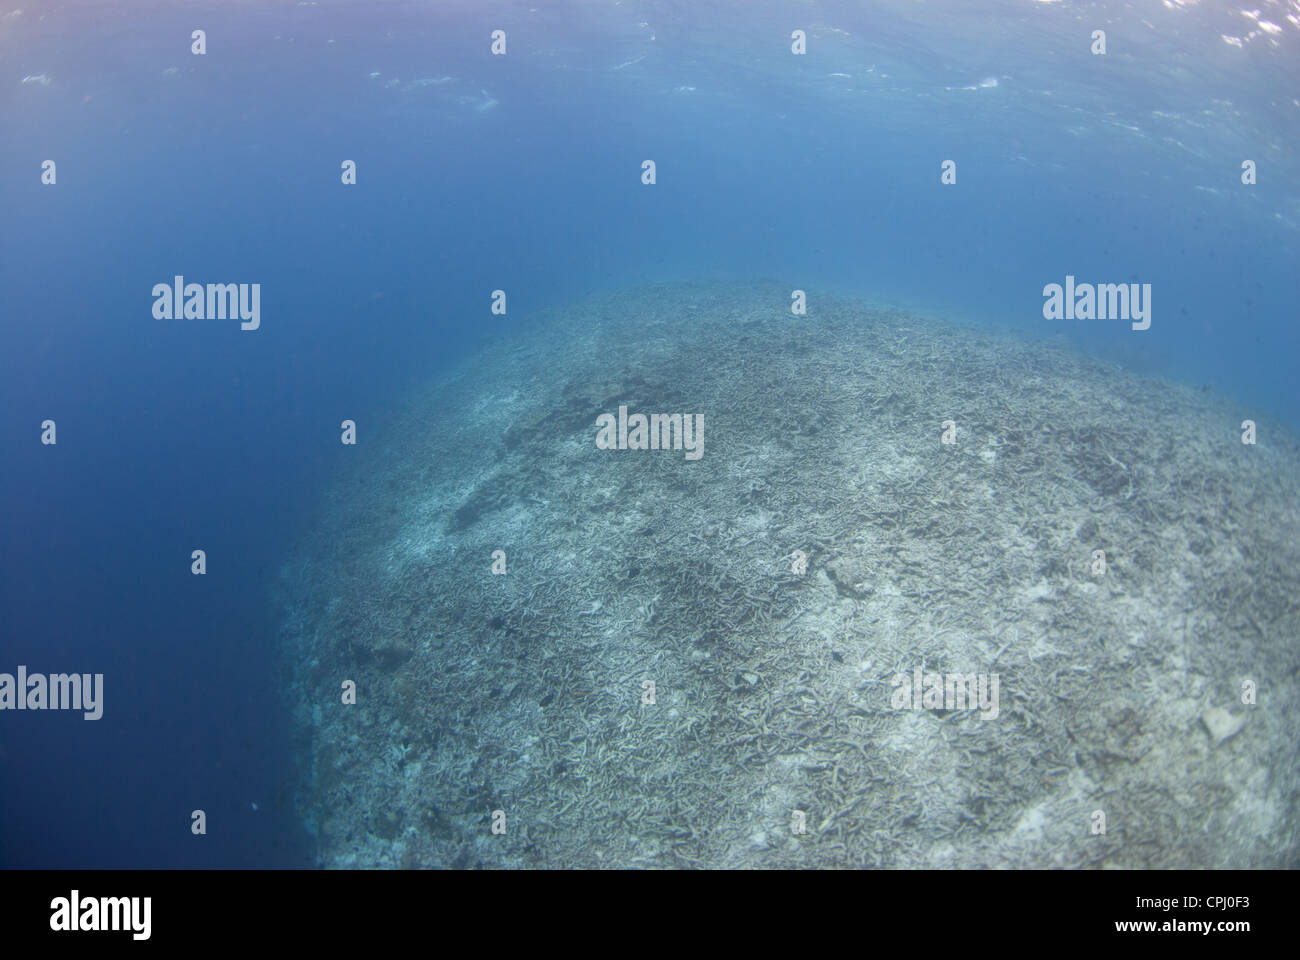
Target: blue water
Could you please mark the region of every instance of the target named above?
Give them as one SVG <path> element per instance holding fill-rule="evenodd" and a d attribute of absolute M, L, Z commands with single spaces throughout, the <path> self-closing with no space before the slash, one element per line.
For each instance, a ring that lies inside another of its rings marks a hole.
<path fill-rule="evenodd" d="M 1300 2 L 1132 2 L 576 3 L 51 4 L 0 2 L 0 331 L 0 670 L 104 673 L 105 716 L 0 712 L 0 864 L 32 866 L 301 865 L 311 854 L 291 791 L 293 752 L 270 586 L 346 451 L 337 438 L 346 417 L 374 436 L 411 390 L 470 350 L 509 336 L 533 311 L 647 280 L 732 275 L 781 279 L 794 287 L 857 294 L 958 320 L 1067 340 L 1145 372 L 1220 389 L 1249 411 L 1293 419 L 1300 411 L 1295 312 L 1300 241 Z M 1115 321 L 1044 321 L 1041 288 L 1070 274 L 1085 282 L 1151 282 L 1154 319 L 1145 333 Z M 261 329 L 241 332 L 237 320 L 154 320 L 151 288 L 180 274 L 193 281 L 261 283 Z M 508 316 L 489 313 L 491 290 L 508 290 Z M 489 56 L 490 32 L 506 30 L 507 56 Z M 1089 54 L 1090 32 L 1107 30 L 1107 55 Z M 193 809 L 207 811 L 208 835 L 190 835 Z M 808 54 L 790 54 L 793 29 L 808 31 Z M 189 573 L 194 548 L 208 552 L 207 575 Z M 358 185 L 340 185 L 342 161 L 357 162 Z M 39 443 L 44 419 L 57 421 L 58 445 Z M 189 53 L 193 29 L 207 31 L 206 55 Z M 939 184 L 942 161 L 956 161 L 957 185 Z M 1242 160 L 1258 164 L 1258 184 L 1240 183 Z M 653 188 L 638 182 L 644 159 L 658 165 Z M 41 164 L 56 161 L 57 184 L 41 184 Z"/>

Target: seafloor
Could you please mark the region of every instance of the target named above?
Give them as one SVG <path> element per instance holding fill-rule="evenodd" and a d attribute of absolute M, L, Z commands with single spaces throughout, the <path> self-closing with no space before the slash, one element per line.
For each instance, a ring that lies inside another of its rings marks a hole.
<path fill-rule="evenodd" d="M 302 758 L 300 807 L 326 867 L 1297 867 L 1297 737 L 1300 727 L 1300 453 L 1290 429 L 1225 396 L 1134 375 L 1060 347 L 814 295 L 806 318 L 790 315 L 790 289 L 774 285 L 674 284 L 608 294 L 537 317 L 414 397 L 400 419 L 367 424 L 278 585 Z M 678 450 L 598 450 L 595 419 L 623 405 L 633 412 L 703 415 L 704 455 L 693 462 Z M 893 677 L 924 672 L 999 675 L 999 711 L 892 708 Z M 1245 419 L 1257 421 L 1258 443 L 1241 443 Z M 357 704 L 340 702 L 347 680 L 357 683 Z M 941 443 L 944 420 L 955 422 L 956 443 Z M 506 574 L 492 573 L 496 550 L 505 551 Z"/>

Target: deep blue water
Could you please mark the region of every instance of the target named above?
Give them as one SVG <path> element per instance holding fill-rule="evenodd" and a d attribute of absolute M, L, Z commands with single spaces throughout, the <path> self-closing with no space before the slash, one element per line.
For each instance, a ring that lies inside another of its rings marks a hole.
<path fill-rule="evenodd" d="M 0 712 L 0 864 L 53 866 L 297 865 L 309 855 L 290 794 L 288 722 L 268 588 L 340 462 L 339 421 L 349 417 L 374 436 L 408 391 L 476 346 L 509 336 L 532 312 L 603 290 L 659 279 L 739 275 L 885 300 L 966 322 L 1058 336 L 1147 372 L 1219 388 L 1250 410 L 1293 419 L 1300 411 L 1295 301 L 1300 240 L 1300 2 L 1153 2 L 575 3 L 59 4 L 0 2 L 0 669 L 105 674 L 105 716 Z M 1141 334 L 1116 321 L 1045 322 L 1041 288 L 1073 274 L 1084 282 L 1151 282 L 1153 325 Z M 150 288 L 179 274 L 193 281 L 261 283 L 261 329 L 243 332 L 234 320 L 154 320 Z M 508 289 L 509 316 L 489 314 L 489 293 Z M 190 836 L 189 812 L 207 810 L 209 835 Z M 507 56 L 488 55 L 489 34 L 507 30 Z M 1107 56 L 1088 53 L 1092 29 L 1107 30 Z M 791 30 L 808 31 L 808 55 L 790 55 Z M 192 549 L 208 551 L 207 576 L 189 574 Z M 957 185 L 939 185 L 940 163 L 957 162 Z M 339 184 L 342 161 L 357 162 L 358 185 Z M 57 421 L 57 446 L 39 443 L 44 419 Z M 657 185 L 639 183 L 642 160 L 657 162 Z M 194 28 L 207 31 L 207 54 L 189 53 Z M 1258 184 L 1240 183 L 1241 161 L 1258 164 Z M 41 184 L 41 163 L 57 162 L 57 185 Z"/>

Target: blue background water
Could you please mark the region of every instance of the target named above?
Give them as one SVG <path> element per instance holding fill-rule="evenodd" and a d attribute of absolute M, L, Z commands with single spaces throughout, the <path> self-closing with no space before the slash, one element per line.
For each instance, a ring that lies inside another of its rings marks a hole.
<path fill-rule="evenodd" d="M 0 863 L 8 865 L 299 865 L 310 855 L 291 797 L 288 727 L 267 590 L 336 464 L 359 451 L 337 443 L 344 417 L 373 437 L 409 389 L 473 347 L 515 331 L 530 312 L 600 290 L 649 280 L 722 275 L 776 277 L 811 292 L 829 289 L 1040 336 L 1060 336 L 1138 369 L 1223 390 L 1240 402 L 1224 412 L 1228 430 L 1245 414 L 1300 414 L 1295 316 L 1300 184 L 1300 2 L 1190 3 L 1139 2 L 595 3 L 37 4 L 9 0 L 0 4 L 0 256 L 4 316 L 0 344 L 0 670 L 104 672 L 105 718 L 49 713 L 0 713 Z M 1152 329 L 1135 334 L 1124 321 L 1043 321 L 1041 289 L 1071 273 L 1081 281 L 1152 283 Z M 243 333 L 235 321 L 153 320 L 151 287 L 179 273 L 191 281 L 262 283 L 262 329 Z M 208 811 L 209 836 L 189 836 L 189 811 Z M 488 56 L 489 33 L 507 30 L 508 56 Z M 509 293 L 509 317 L 490 316 L 489 293 Z M 1089 55 L 1090 31 L 1107 30 L 1109 55 Z M 37 442 L 44 418 L 58 421 L 58 446 Z M 208 576 L 190 576 L 189 554 L 207 550 Z M 356 160 L 360 184 L 341 187 L 339 164 Z M 791 30 L 808 31 L 808 55 L 789 54 Z M 958 185 L 939 186 L 939 164 L 957 161 Z M 1259 163 L 1259 184 L 1240 185 L 1241 160 Z M 207 55 L 189 54 L 192 29 L 207 30 Z M 658 163 L 658 185 L 639 184 L 642 160 Z M 43 160 L 58 162 L 58 186 L 39 183 Z"/>

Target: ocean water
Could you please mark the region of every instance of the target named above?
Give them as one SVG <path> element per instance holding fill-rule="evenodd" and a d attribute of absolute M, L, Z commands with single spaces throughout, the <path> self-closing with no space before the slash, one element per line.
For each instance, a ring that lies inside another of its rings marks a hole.
<path fill-rule="evenodd" d="M 0 504 L 0 706 L 7 674 L 102 674 L 102 711 L 0 710 L 0 863 L 9 866 L 1295 866 L 1296 854 L 1295 548 L 1300 274 L 1300 2 L 972 0 L 918 2 L 61 4 L 0 3 Z M 891 714 L 889 678 L 940 669 L 1003 675 L 1002 727 L 929 708 Z M 703 416 L 703 456 L 599 449 L 597 418 L 620 410 Z M 1045 317 L 1047 286 L 1125 284 L 1135 316 Z M 245 316 L 171 311 L 171 289 L 182 283 L 246 285 Z M 1060 844 L 1117 782 L 1125 799 L 1101 855 Z M 1220 843 L 1188 847 L 1192 809 Z M 1102 548 L 1114 573 L 1087 573 Z"/>

